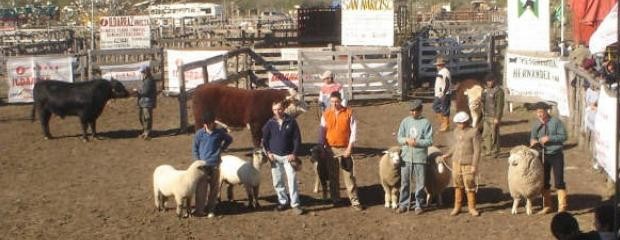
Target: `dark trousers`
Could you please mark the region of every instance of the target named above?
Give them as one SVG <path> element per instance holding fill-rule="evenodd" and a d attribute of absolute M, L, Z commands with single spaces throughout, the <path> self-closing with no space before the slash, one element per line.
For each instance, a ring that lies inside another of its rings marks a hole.
<path fill-rule="evenodd" d="M 152 116 L 153 108 L 148 108 L 140 107 L 139 110 L 139 116 L 140 122 L 144 132 L 149 132 L 152 128 L 152 123 L 153 121 Z"/>
<path fill-rule="evenodd" d="M 445 116 L 449 116 L 450 114 L 450 104 L 451 98 L 450 94 L 447 94 L 440 98 L 436 97 L 435 97 L 432 105 L 432 109 L 433 109 L 435 113 L 439 113 Z"/>
<path fill-rule="evenodd" d="M 564 157 L 563 152 L 560 152 L 552 155 L 544 154 L 544 160 L 543 164 L 544 168 L 544 189 L 550 189 L 551 185 L 550 186 L 551 171 L 553 170 L 555 189 L 565 189 L 564 174 Z"/>

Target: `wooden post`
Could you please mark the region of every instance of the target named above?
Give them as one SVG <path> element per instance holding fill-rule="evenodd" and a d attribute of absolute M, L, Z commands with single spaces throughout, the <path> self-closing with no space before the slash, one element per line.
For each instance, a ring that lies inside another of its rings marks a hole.
<path fill-rule="evenodd" d="M 88 68 L 88 78 L 93 78 L 92 73 L 92 65 L 93 63 L 92 50 L 88 50 L 87 60 L 89 61 L 87 62 Z"/>
<path fill-rule="evenodd" d="M 187 127 L 188 123 L 187 121 L 188 117 L 187 110 L 187 98 L 185 88 L 184 66 L 183 65 L 178 67 L 177 77 L 179 82 L 179 94 L 178 98 L 179 102 L 179 118 L 180 122 L 179 127 L 177 134 L 184 133 L 187 131 Z"/>
<path fill-rule="evenodd" d="M 353 59 L 352 53 L 351 51 L 347 49 L 347 75 L 349 87 L 348 88 L 348 101 L 354 100 L 353 99 L 353 89 L 352 70 L 352 57 Z M 335 56 L 334 59 L 337 59 L 337 56 Z"/>
<path fill-rule="evenodd" d="M 406 74 L 403 74 L 405 70 L 404 68 L 405 64 L 403 64 L 403 49 L 399 49 L 399 51 L 397 57 L 398 71 L 397 69 L 398 79 L 398 83 L 401 90 L 400 97 L 399 95 L 399 100 L 402 101 L 405 99 L 406 92 L 406 88 L 405 84 L 406 80 L 405 78 Z"/>

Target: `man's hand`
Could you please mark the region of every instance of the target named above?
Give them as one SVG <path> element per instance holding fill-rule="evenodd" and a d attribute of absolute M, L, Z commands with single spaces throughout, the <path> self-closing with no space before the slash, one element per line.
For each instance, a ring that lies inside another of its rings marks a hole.
<path fill-rule="evenodd" d="M 407 138 L 406 141 L 407 145 L 413 147 L 416 145 L 416 140 L 413 138 Z"/>
<path fill-rule="evenodd" d="M 538 143 L 538 141 L 534 139 L 531 139 L 530 142 L 530 147 L 532 147 Z"/>
<path fill-rule="evenodd" d="M 344 152 L 342 156 L 346 158 L 349 158 L 351 155 L 351 148 L 347 148 Z"/>
<path fill-rule="evenodd" d="M 501 122 L 499 120 L 498 118 L 494 118 L 493 121 L 494 124 L 497 125 Z"/>
<path fill-rule="evenodd" d="M 275 158 L 274 159 L 274 154 L 270 152 L 270 153 L 267 154 L 268 158 L 270 162 L 273 162 Z"/>
<path fill-rule="evenodd" d="M 471 168 L 471 172 L 472 174 L 476 174 L 477 170 L 477 168 L 473 166 Z"/>
<path fill-rule="evenodd" d="M 545 144 L 550 140 L 548 136 L 544 136 L 540 138 L 540 143 L 544 145 Z"/>
<path fill-rule="evenodd" d="M 293 154 L 289 154 L 288 156 L 287 154 L 287 160 L 290 162 L 294 161 L 296 158 L 297 157 Z"/>

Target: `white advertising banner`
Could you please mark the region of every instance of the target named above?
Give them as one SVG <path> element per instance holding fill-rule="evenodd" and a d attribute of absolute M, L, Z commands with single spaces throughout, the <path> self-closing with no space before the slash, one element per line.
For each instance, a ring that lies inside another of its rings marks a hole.
<path fill-rule="evenodd" d="M 268 84 L 270 88 L 298 88 L 299 84 L 299 75 L 297 71 L 281 71 L 277 72 L 268 72 Z"/>
<path fill-rule="evenodd" d="M 73 81 L 72 57 L 17 57 L 7 59 L 7 78 L 9 87 L 8 96 L 9 103 L 24 103 L 33 102 L 32 93 L 34 85 L 37 81 L 50 80 L 55 80 L 69 82 Z"/>
<path fill-rule="evenodd" d="M 551 101 L 556 102 L 560 116 L 569 116 L 569 111 L 567 91 L 567 78 L 564 66 L 567 62 L 560 61 L 558 57 L 539 57 L 527 56 L 511 53 L 506 53 L 506 64 L 507 68 L 506 75 L 506 86 L 509 92 L 509 95 L 516 96 L 536 97 L 546 101 Z"/>
<path fill-rule="evenodd" d="M 550 52 L 550 17 L 549 0 L 510 0 L 508 3 L 508 50 L 535 51 Z"/>
<path fill-rule="evenodd" d="M 341 41 L 342 45 L 384 46 L 394 46 L 394 0 L 343 0 L 341 6 L 342 6 L 341 27 Z"/>
<path fill-rule="evenodd" d="M 593 133 L 594 149 L 594 155 L 599 165 L 603 167 L 610 177 L 615 181 L 616 158 L 617 140 L 617 122 L 616 118 L 617 114 L 617 101 L 615 97 L 609 93 L 614 92 L 607 89 L 607 87 L 603 85 L 601 88 L 598 103 L 598 109 L 603 111 L 596 111 L 595 128 Z"/>
<path fill-rule="evenodd" d="M 123 82 L 138 81 L 142 81 L 142 75 L 139 71 L 140 66 L 149 66 L 150 62 L 148 61 L 141 61 L 143 62 L 131 63 L 133 64 L 114 65 L 100 66 L 102 78 L 109 80 L 114 79 Z"/>
<path fill-rule="evenodd" d="M 282 48 L 281 50 L 280 48 L 281 56 L 281 60 L 286 61 L 296 61 L 298 60 L 299 50 L 298 48 Z"/>
<path fill-rule="evenodd" d="M 167 56 L 168 74 L 166 87 L 168 92 L 179 93 L 178 67 L 184 64 L 202 60 L 219 55 L 225 54 L 228 51 L 220 50 L 166 50 Z M 198 68 L 185 72 L 185 89 L 187 90 L 192 89 L 201 84 L 204 83 L 202 68 Z M 226 79 L 226 73 L 223 61 L 213 64 L 212 64 L 207 67 L 209 82 L 221 79 Z"/>
<path fill-rule="evenodd" d="M 118 49 L 141 48 L 151 48 L 151 37 L 149 21 L 149 16 L 111 16 L 109 17 L 102 17 L 99 22 L 100 34 L 100 49 Z"/>

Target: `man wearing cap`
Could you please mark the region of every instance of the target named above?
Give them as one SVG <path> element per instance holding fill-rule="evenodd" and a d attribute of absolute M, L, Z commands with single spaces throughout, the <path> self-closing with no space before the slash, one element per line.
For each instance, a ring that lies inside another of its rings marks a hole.
<path fill-rule="evenodd" d="M 357 122 L 352 113 L 352 109 L 347 107 L 342 106 L 341 101 L 342 100 L 339 92 L 333 92 L 330 96 L 330 101 L 331 105 L 323 114 L 320 121 L 318 144 L 325 146 L 330 186 L 330 193 L 334 206 L 339 204 L 340 195 L 339 174 L 342 173 L 349 198 L 353 209 L 360 211 L 364 209 L 359 200 L 356 182 L 353 169 L 353 160 L 351 155 L 353 146 L 356 140 Z"/>
<path fill-rule="evenodd" d="M 500 150 L 499 147 L 499 128 L 503 113 L 504 103 L 504 91 L 496 84 L 497 78 L 493 73 L 490 73 L 485 76 L 486 87 L 482 95 L 483 115 L 483 131 L 482 135 L 484 156 L 497 156 Z"/>
<path fill-rule="evenodd" d="M 220 171 L 219 166 L 221 162 L 221 152 L 225 150 L 232 142 L 232 137 L 226 133 L 225 129 L 216 128 L 215 117 L 212 112 L 207 112 L 200 118 L 202 119 L 203 127 L 197 130 L 193 139 L 192 154 L 195 161 L 205 161 L 207 166 L 206 173 L 203 177 L 199 179 L 196 188 L 195 202 L 196 206 L 193 216 L 205 216 L 205 197 L 207 196 L 207 208 L 209 212 L 208 217 L 211 218 L 215 216 L 215 205 L 217 196 L 219 192 L 219 183 Z"/>
<path fill-rule="evenodd" d="M 273 184 L 278 200 L 277 210 L 281 211 L 285 209 L 288 201 L 292 209 L 293 213 L 297 215 L 303 214 L 303 210 L 300 208 L 299 195 L 295 166 L 301 142 L 301 136 L 298 124 L 295 119 L 284 113 L 283 103 L 279 102 L 272 103 L 273 118 L 269 119 L 262 129 L 263 134 L 262 143 L 271 164 L 271 169 Z M 286 186 L 284 184 L 284 173 L 288 181 L 288 195 Z"/>
<path fill-rule="evenodd" d="M 450 98 L 451 76 L 450 71 L 446 67 L 446 61 L 441 57 L 436 58 L 436 66 L 438 71 L 435 82 L 434 89 L 434 95 L 433 110 L 435 111 L 437 119 L 438 119 L 441 125 L 439 131 L 447 131 L 449 128 L 450 104 Z"/>
<path fill-rule="evenodd" d="M 148 141 L 151 137 L 150 132 L 152 128 L 152 123 L 153 121 L 152 116 L 153 110 L 156 106 L 157 96 L 157 90 L 155 82 L 148 66 L 144 65 L 139 68 L 139 71 L 142 75 L 142 89 L 140 90 L 134 89 L 132 90 L 138 94 L 139 117 L 143 132 L 140 137 Z"/>
<path fill-rule="evenodd" d="M 562 212 L 566 211 L 567 205 L 567 195 L 566 188 L 563 176 L 564 174 L 564 166 L 563 143 L 567 140 L 567 136 L 565 128 L 563 124 L 558 118 L 550 116 L 547 110 L 551 107 L 543 102 L 539 102 L 535 104 L 537 121 L 533 124 L 530 135 L 530 147 L 541 147 L 544 170 L 543 203 L 543 208 L 539 213 L 544 214 L 551 212 L 551 207 L 550 174 L 553 169 L 555 188 L 557 189 L 558 205 L 558 212 Z"/>
<path fill-rule="evenodd" d="M 415 177 L 416 182 L 415 193 L 415 213 L 420 215 L 423 211 L 422 206 L 425 198 L 424 191 L 427 162 L 428 148 L 432 143 L 432 127 L 430 123 L 426 118 L 422 116 L 422 110 L 423 106 L 421 100 L 415 100 L 410 103 L 410 116 L 405 117 L 401 122 L 398 131 L 397 140 L 401 147 L 401 183 L 399 205 L 397 213 L 403 213 L 409 210 L 410 201 L 411 197 L 410 188 L 411 177 Z"/>
<path fill-rule="evenodd" d="M 335 92 L 339 92 L 342 100 L 341 104 L 346 107 L 346 97 L 344 94 L 344 89 L 340 83 L 334 81 L 334 74 L 330 71 L 326 71 L 320 75 L 321 80 L 323 80 L 323 84 L 320 89 L 319 94 L 319 98 L 318 98 L 321 111 L 322 112 L 330 106 L 330 97 L 331 93 Z"/>
<path fill-rule="evenodd" d="M 453 180 L 455 201 L 454 202 L 454 208 L 450 215 L 453 216 L 459 215 L 463 200 L 463 187 L 466 191 L 469 213 L 473 216 L 479 216 L 480 214 L 476 209 L 476 188 L 475 177 L 477 173 L 480 154 L 480 134 L 477 129 L 469 127 L 469 115 L 465 112 L 460 112 L 456 113 L 453 120 L 457 125 L 453 133 L 455 142 L 447 153 L 441 156 L 442 159 L 452 157 L 452 178 Z"/>

